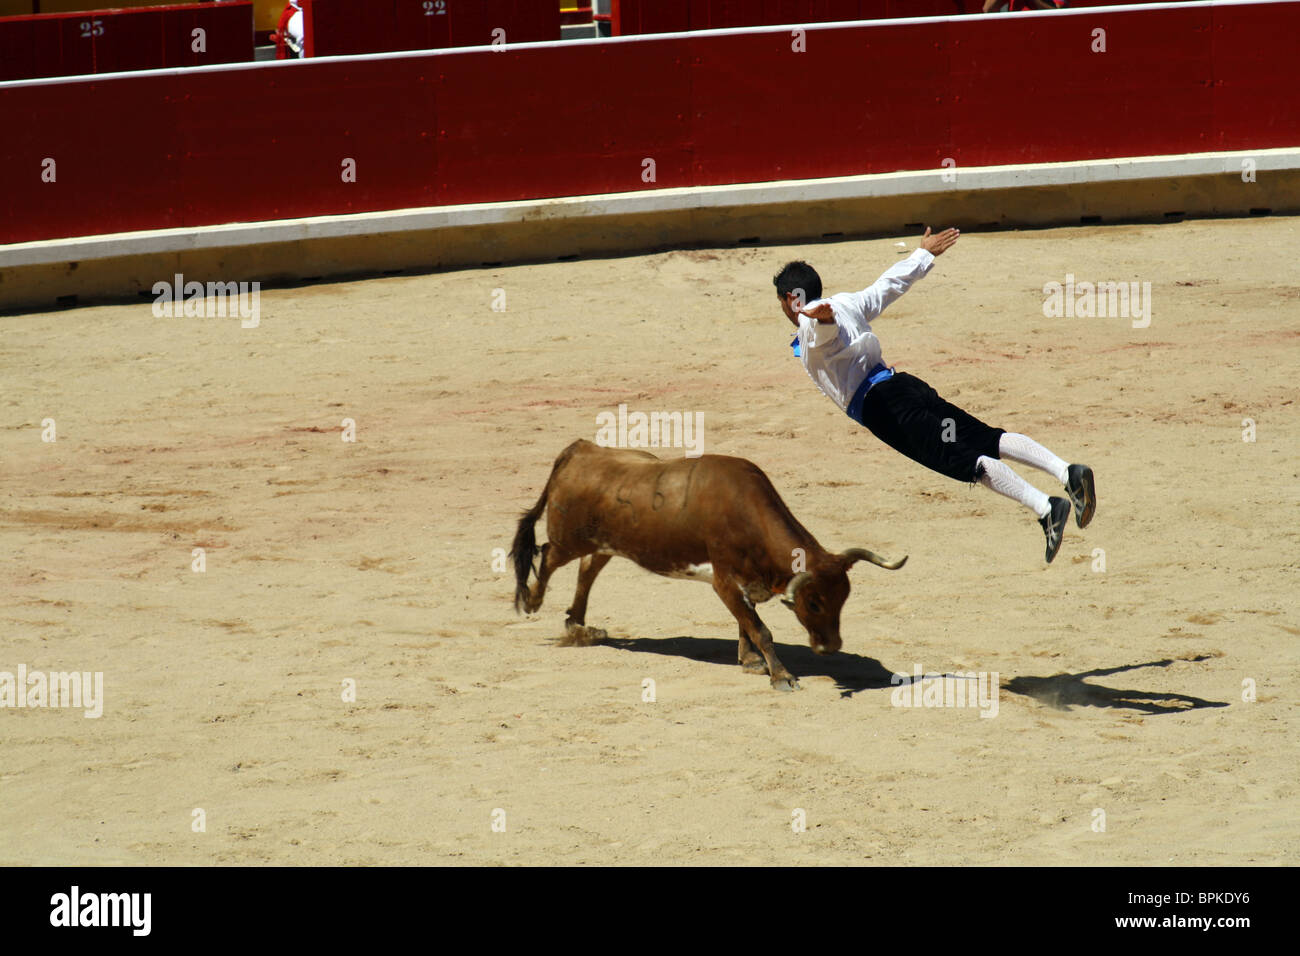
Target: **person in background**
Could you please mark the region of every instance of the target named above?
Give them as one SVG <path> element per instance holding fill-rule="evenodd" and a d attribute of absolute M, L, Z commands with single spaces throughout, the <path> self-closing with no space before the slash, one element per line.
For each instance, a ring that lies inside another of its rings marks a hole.
<path fill-rule="evenodd" d="M 297 58 L 304 56 L 304 19 L 299 0 L 289 0 L 281 14 L 276 29 L 271 38 L 276 45 L 276 59 Z"/>

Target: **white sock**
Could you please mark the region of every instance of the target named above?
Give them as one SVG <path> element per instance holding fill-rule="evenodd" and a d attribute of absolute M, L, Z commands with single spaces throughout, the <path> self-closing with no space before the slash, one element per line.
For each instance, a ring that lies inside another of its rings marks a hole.
<path fill-rule="evenodd" d="M 982 467 L 983 472 L 979 480 L 981 484 L 993 491 L 1012 499 L 1031 509 L 1041 518 L 1047 515 L 1050 511 L 1049 497 L 1028 483 L 1003 462 L 981 455 L 977 460 L 977 465 Z"/>
<path fill-rule="evenodd" d="M 1069 463 L 1058 457 L 1044 447 L 1022 434 L 1008 432 L 1001 435 L 999 443 L 999 455 L 1038 468 L 1056 477 L 1063 487 L 1067 482 Z"/>

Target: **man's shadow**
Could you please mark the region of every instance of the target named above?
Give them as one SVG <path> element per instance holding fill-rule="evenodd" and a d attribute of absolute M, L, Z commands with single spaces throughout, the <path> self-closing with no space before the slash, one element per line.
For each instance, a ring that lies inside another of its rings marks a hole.
<path fill-rule="evenodd" d="M 1054 709 L 1068 712 L 1075 706 L 1100 707 L 1135 710 L 1150 714 L 1177 713 L 1201 708 L 1230 706 L 1227 702 L 1211 701 L 1189 695 L 1130 689 L 1119 689 L 1088 683 L 1087 679 L 1152 667 L 1167 667 L 1178 662 L 1197 662 L 1209 659 L 1208 654 L 1193 657 L 1164 659 L 1145 663 L 1095 669 L 1075 674 L 1062 673 L 1046 677 L 1016 677 L 1002 682 L 1002 690 L 1033 698 Z"/>
<path fill-rule="evenodd" d="M 1052 708 L 1068 712 L 1075 706 L 1103 707 L 1138 710 L 1148 714 L 1177 713 L 1201 708 L 1229 706 L 1226 702 L 1211 701 L 1184 694 L 1114 688 L 1088 683 L 1088 679 L 1151 667 L 1166 667 L 1179 662 L 1198 662 L 1209 658 L 1205 655 L 1090 670 L 1076 674 L 1062 673 L 1046 677 L 1024 676 L 1001 680 L 1001 690 L 1034 699 Z M 830 676 L 844 699 L 866 690 L 884 690 L 912 684 L 916 679 L 912 674 L 899 672 L 898 676 L 876 659 L 842 651 L 830 656 L 816 655 L 808 646 L 778 645 L 778 657 L 797 677 Z M 664 655 L 739 668 L 736 660 L 737 640 L 680 636 L 669 638 L 606 638 L 600 645 L 626 651 Z"/>

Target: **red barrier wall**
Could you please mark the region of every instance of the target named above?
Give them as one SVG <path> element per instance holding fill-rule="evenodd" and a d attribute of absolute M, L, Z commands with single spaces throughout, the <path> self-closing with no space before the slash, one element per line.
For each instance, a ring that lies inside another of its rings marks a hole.
<path fill-rule="evenodd" d="M 721 28 L 735 28 L 767 25 L 981 14 L 984 0 L 612 0 L 611 28 L 614 35 L 630 35 Z M 1071 8 L 1155 2 L 1163 0 L 1070 0 Z"/>
<path fill-rule="evenodd" d="M 1300 2 L 1033 16 L 810 29 L 807 53 L 793 53 L 785 31 L 370 58 L 293 62 L 231 69 L 0 86 L 0 116 L 28 118 L 8 123 L 0 151 L 0 242 L 461 203 L 939 168 L 946 157 L 959 167 L 1300 145 L 1300 89 L 1287 76 L 1300 27 Z M 1091 53 L 1092 30 L 1107 30 L 1108 53 Z M 356 183 L 342 181 L 343 160 L 356 160 Z M 56 161 L 56 182 L 41 180 L 46 158 Z M 654 159 L 654 181 L 643 180 L 644 159 Z"/>
<path fill-rule="evenodd" d="M 930 16 L 947 16 L 979 12 L 984 0 L 611 0 L 611 28 L 614 35 L 630 35 L 721 28 Z"/>
<path fill-rule="evenodd" d="M 342 55 L 492 44 L 496 28 L 505 31 L 504 43 L 549 41 L 561 39 L 561 20 L 558 0 L 303 0 L 306 56 Z"/>
<path fill-rule="evenodd" d="M 59 76 L 250 61 L 254 57 L 252 2 L 191 5 L 0 18 L 0 81 Z M 205 30 L 205 53 L 193 52 L 192 30 L 199 28 Z"/>

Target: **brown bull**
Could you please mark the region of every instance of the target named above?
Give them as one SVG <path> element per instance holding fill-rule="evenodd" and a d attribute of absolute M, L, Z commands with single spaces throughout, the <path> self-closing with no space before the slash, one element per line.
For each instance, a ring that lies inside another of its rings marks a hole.
<path fill-rule="evenodd" d="M 774 689 L 796 690 L 797 680 L 776 657 L 771 633 L 756 614 L 755 605 L 779 595 L 808 631 L 811 648 L 822 655 L 840 650 L 840 613 L 850 590 L 847 570 L 860 559 L 890 570 L 901 568 L 907 557 L 892 563 L 865 549 L 855 548 L 836 555 L 823 549 L 813 536 L 794 518 L 764 473 L 747 459 L 713 455 L 664 461 L 647 452 L 606 448 L 581 439 L 560 453 L 538 502 L 520 520 L 511 553 L 517 580 L 515 608 L 530 613 L 541 607 L 549 578 L 560 566 L 581 558 L 576 594 L 566 617 L 566 634 L 577 643 L 604 638 L 604 632 L 584 625 L 591 584 L 613 555 L 621 556 L 663 576 L 708 581 L 739 623 L 738 660 L 745 673 L 769 674 Z M 546 508 L 548 542 L 538 549 L 533 526 Z M 541 555 L 536 581 L 529 587 L 530 572 L 536 555 Z"/>

